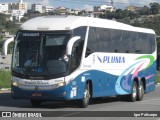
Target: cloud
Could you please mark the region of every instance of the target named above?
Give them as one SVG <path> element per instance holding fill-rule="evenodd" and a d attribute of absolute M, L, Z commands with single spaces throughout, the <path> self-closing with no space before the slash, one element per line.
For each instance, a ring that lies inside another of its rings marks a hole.
<path fill-rule="evenodd" d="M 50 1 L 48 0 L 40 0 L 42 1 L 41 4 L 45 6 L 46 6 L 50 5 Z"/>
<path fill-rule="evenodd" d="M 93 6 L 91 5 L 85 4 L 83 8 L 85 11 L 93 11 Z"/>

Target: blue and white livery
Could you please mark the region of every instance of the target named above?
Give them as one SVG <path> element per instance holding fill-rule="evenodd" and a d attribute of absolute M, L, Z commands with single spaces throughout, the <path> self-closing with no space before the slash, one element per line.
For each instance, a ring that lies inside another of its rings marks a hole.
<path fill-rule="evenodd" d="M 44 17 L 38 17 L 30 20 L 21 25 L 20 29 L 18 31 L 14 41 L 14 47 L 12 65 L 12 80 L 11 78 L 12 94 L 13 98 L 20 99 L 29 99 L 33 105 L 40 105 L 43 101 L 54 100 L 78 100 L 80 107 L 87 107 L 89 103 L 90 99 L 98 97 L 113 96 L 125 96 L 131 101 L 142 100 L 144 94 L 155 90 L 157 50 L 156 45 L 156 35 L 154 31 L 150 29 L 141 28 L 135 27 L 114 21 L 96 18 L 75 16 L 46 16 Z"/>

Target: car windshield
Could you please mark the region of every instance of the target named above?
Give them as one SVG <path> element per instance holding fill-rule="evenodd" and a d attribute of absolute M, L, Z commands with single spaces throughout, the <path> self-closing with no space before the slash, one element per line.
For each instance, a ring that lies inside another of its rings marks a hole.
<path fill-rule="evenodd" d="M 70 36 L 69 32 L 63 32 L 65 33 L 59 32 L 50 33 L 36 32 L 28 32 L 22 31 L 24 32 L 18 32 L 15 42 L 13 57 L 12 65 L 12 69 L 14 72 L 23 74 L 24 76 L 27 75 L 37 76 L 38 75 L 52 75 L 65 73 L 67 70 L 68 62 L 68 58 L 66 55 L 66 47 L 67 43 L 70 38 Z"/>

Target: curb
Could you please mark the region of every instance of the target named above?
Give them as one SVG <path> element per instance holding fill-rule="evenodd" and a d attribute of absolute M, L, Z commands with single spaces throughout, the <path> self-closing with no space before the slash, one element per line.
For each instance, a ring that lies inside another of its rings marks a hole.
<path fill-rule="evenodd" d="M 11 88 L 1 88 L 0 91 L 0 93 L 10 93 L 11 92 Z"/>

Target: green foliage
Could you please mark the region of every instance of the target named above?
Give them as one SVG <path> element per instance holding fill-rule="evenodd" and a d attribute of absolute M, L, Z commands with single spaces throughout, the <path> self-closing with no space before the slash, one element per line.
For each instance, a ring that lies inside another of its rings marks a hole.
<path fill-rule="evenodd" d="M 11 42 L 8 47 L 8 54 L 12 54 L 12 52 L 14 44 L 15 43 Z"/>
<path fill-rule="evenodd" d="M 149 7 L 145 6 L 139 11 L 140 15 L 149 15 L 150 14 L 150 10 Z"/>
<path fill-rule="evenodd" d="M 160 4 L 158 3 L 153 2 L 155 3 L 150 3 L 150 8 L 146 6 L 145 6 L 140 9 L 135 10 L 137 11 L 131 11 L 127 10 L 117 9 L 117 10 L 112 12 L 106 11 L 106 13 L 104 14 L 102 14 L 98 17 L 102 18 L 113 19 L 113 18 L 118 19 L 123 19 L 129 17 L 131 19 L 137 18 L 141 16 L 139 15 L 147 15 L 154 14 L 152 15 L 159 14 L 160 8 Z"/>
<path fill-rule="evenodd" d="M 154 3 L 150 3 L 150 7 L 152 8 L 150 8 L 151 14 L 158 14 L 160 10 L 160 4 L 155 2 Z"/>
<path fill-rule="evenodd" d="M 160 72 L 158 70 L 156 77 L 156 83 L 160 83 Z"/>
<path fill-rule="evenodd" d="M 0 70 L 0 88 L 10 88 L 10 83 L 11 75 L 10 71 Z"/>
<path fill-rule="evenodd" d="M 22 19 L 21 17 L 21 21 L 22 23 L 27 21 L 29 19 L 27 17 L 23 17 Z"/>
<path fill-rule="evenodd" d="M 131 17 L 129 18 L 132 19 L 136 18 L 140 16 L 140 14 L 135 12 L 130 11 L 126 10 L 118 9 L 117 10 L 112 12 L 106 11 L 106 13 L 104 14 L 102 14 L 98 17 L 102 18 L 113 19 L 113 18 L 118 19 L 122 19 L 127 17 Z"/>
<path fill-rule="evenodd" d="M 9 20 L 9 16 L 4 14 L 0 13 L 0 32 L 2 32 L 4 30 L 8 31 L 12 34 L 15 34 L 18 28 L 18 27 L 15 23 L 15 22 Z"/>
<path fill-rule="evenodd" d="M 140 27 L 153 29 L 159 37 L 160 35 L 160 23 L 159 25 L 160 21 L 160 16 L 154 16 L 156 17 L 152 18 L 152 22 L 139 23 L 137 22 L 131 25 L 135 26 Z M 160 53 L 160 38 L 157 38 L 157 54 L 159 57 Z"/>

